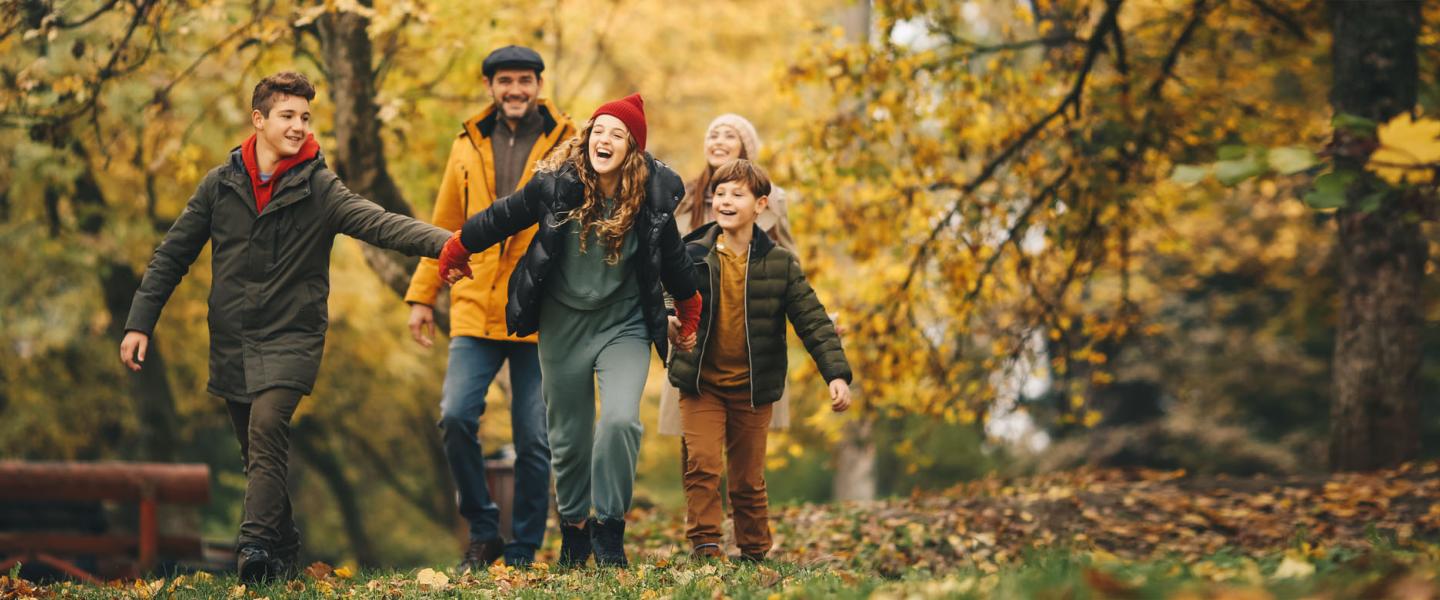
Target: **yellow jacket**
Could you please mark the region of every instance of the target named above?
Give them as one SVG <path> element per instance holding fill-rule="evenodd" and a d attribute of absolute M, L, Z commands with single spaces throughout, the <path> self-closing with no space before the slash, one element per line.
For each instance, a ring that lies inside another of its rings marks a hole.
<path fill-rule="evenodd" d="M 536 231 L 534 226 L 501 243 L 471 256 L 470 263 L 474 278 L 461 280 L 451 289 L 450 337 L 467 336 L 498 340 L 536 342 L 536 336 L 518 337 L 508 335 L 505 320 L 505 309 L 511 272 L 527 250 Z M 493 104 L 479 114 L 466 121 L 461 132 L 453 143 L 434 206 L 433 222 L 436 226 L 452 231 L 459 229 L 467 218 L 487 208 L 498 199 L 495 190 L 494 158 L 489 137 L 498 123 L 496 108 Z M 522 188 L 532 176 L 534 165 L 562 142 L 576 134 L 575 126 L 568 117 L 541 98 L 537 106 L 544 120 L 544 127 L 528 158 L 517 188 Z M 405 296 L 407 302 L 434 305 L 441 285 L 436 258 L 422 258 Z"/>

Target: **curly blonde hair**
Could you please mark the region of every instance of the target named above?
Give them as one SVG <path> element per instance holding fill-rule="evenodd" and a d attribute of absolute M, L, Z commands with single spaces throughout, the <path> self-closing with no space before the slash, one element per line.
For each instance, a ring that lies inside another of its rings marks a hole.
<path fill-rule="evenodd" d="M 583 203 L 579 207 L 568 212 L 561 220 L 561 224 L 574 220 L 580 223 L 579 250 L 585 253 L 588 236 L 597 231 L 606 249 L 606 264 L 618 265 L 625 236 L 631 228 L 646 197 L 646 184 L 649 173 L 642 152 L 638 151 L 635 138 L 627 134 L 627 154 L 620 168 L 620 180 L 616 192 L 616 204 L 610 214 L 606 215 L 598 174 L 590 163 L 588 148 L 594 118 L 584 124 L 577 134 L 560 145 L 535 166 L 537 172 L 555 172 L 568 163 L 574 167 L 583 188 Z"/>

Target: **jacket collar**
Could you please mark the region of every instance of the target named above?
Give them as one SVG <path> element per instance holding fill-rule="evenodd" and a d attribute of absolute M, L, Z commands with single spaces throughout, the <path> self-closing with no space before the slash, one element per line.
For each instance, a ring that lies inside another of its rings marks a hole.
<path fill-rule="evenodd" d="M 694 230 L 683 238 L 687 245 L 694 245 L 704 248 L 707 254 L 713 249 L 719 235 L 722 231 L 717 222 L 712 221 Z M 752 238 L 750 248 L 750 260 L 754 261 L 764 257 L 775 245 L 768 235 L 756 225 L 752 225 Z"/>
<path fill-rule="evenodd" d="M 471 138 L 473 143 L 483 139 L 488 139 L 493 133 L 498 124 L 499 112 L 495 104 L 491 103 L 479 113 L 464 122 L 463 127 L 465 131 Z M 559 124 L 554 111 L 547 99 L 542 98 L 537 101 L 536 109 L 541 118 L 541 131 L 543 136 L 550 136 Z"/>
<path fill-rule="evenodd" d="M 322 151 L 317 150 L 315 157 L 291 168 L 279 175 L 280 180 L 275 183 L 271 201 L 267 206 L 266 211 L 268 213 L 293 203 L 309 195 L 302 193 L 286 193 L 291 189 L 309 181 L 315 169 L 328 168 Z M 238 191 L 246 200 L 251 210 L 256 211 L 250 179 L 244 160 L 242 146 L 237 146 L 231 151 L 225 168 L 222 172 L 222 180 Z"/>

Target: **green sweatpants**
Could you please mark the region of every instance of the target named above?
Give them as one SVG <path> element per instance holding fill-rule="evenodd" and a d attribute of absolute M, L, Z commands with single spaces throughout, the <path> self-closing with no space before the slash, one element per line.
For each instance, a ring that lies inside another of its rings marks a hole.
<path fill-rule="evenodd" d="M 593 514 L 600 519 L 623 519 L 631 504 L 640 441 L 643 430 L 639 417 L 639 406 L 649 367 L 651 345 L 637 299 L 626 299 L 595 310 L 578 310 L 546 295 L 542 303 L 539 327 L 539 352 L 559 515 L 567 523 L 579 523 Z M 597 379 L 600 396 L 599 418 L 596 422 L 595 390 Z"/>

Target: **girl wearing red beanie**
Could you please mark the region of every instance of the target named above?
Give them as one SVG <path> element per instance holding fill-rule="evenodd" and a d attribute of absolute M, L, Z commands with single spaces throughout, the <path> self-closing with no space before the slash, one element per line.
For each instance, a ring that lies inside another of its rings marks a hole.
<path fill-rule="evenodd" d="M 631 502 L 640 438 L 639 404 L 648 372 L 651 346 L 663 360 L 668 356 L 666 292 L 675 299 L 677 315 L 682 324 L 677 346 L 687 350 L 694 346 L 700 311 L 694 268 L 679 234 L 673 213 L 684 192 L 683 182 L 673 170 L 644 151 L 647 134 L 642 98 L 637 94 L 600 106 L 576 136 L 560 146 L 544 161 L 524 188 L 470 217 L 440 253 L 439 270 L 449 282 L 470 276 L 468 257 L 538 223 L 538 233 L 510 278 L 506 318 L 510 333 L 523 336 L 539 331 L 539 352 L 562 537 L 561 566 L 582 566 L 593 551 L 597 566 L 626 566 L 623 544 L 626 515 Z M 594 394 L 597 379 L 601 405 L 597 423 Z"/>

